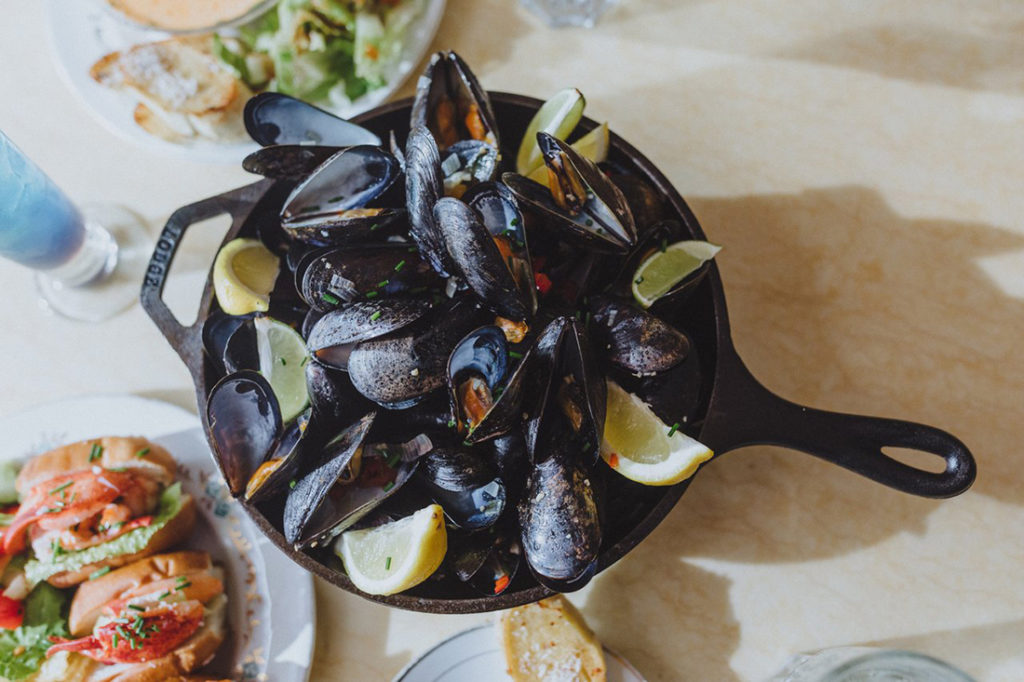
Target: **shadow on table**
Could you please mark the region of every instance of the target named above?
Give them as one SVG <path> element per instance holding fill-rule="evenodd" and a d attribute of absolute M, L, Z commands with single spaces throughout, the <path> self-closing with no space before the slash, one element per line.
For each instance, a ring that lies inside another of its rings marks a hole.
<path fill-rule="evenodd" d="M 712 240 L 727 245 L 720 258 L 736 345 L 752 370 L 770 389 L 796 402 L 829 410 L 901 418 L 942 427 L 960 437 L 974 452 L 980 473 L 971 492 L 1022 505 L 1019 474 L 1024 460 L 1019 444 L 1019 387 L 1024 381 L 1024 367 L 1014 361 L 1018 341 L 1024 334 L 1024 301 L 1002 293 L 979 267 L 976 259 L 1024 247 L 1023 238 L 989 226 L 930 219 L 909 219 L 894 213 L 875 191 L 859 187 L 842 187 L 784 195 L 691 199 L 691 206 Z M 678 507 L 662 525 L 665 557 L 700 556 L 745 561 L 794 561 L 846 553 L 903 532 L 923 533 L 929 515 L 941 502 L 902 494 L 805 454 L 769 447 L 750 447 L 705 466 Z"/>

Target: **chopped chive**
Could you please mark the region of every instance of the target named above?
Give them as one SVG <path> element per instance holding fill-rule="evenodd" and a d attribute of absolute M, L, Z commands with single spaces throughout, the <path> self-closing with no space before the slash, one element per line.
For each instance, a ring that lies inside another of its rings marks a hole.
<path fill-rule="evenodd" d="M 191 583 L 186 581 L 187 582 L 182 583 L 176 587 L 175 586 L 175 591 L 179 591 L 184 590 L 191 586 L 192 584 Z"/>
<path fill-rule="evenodd" d="M 390 279 L 385 279 L 377 283 L 376 288 L 380 288 L 386 286 L 390 283 Z"/>
<path fill-rule="evenodd" d="M 321 296 L 322 300 L 332 305 L 336 305 L 340 302 L 338 298 L 329 293 L 323 293 Z"/>
<path fill-rule="evenodd" d="M 290 489 L 294 489 L 297 485 L 297 481 L 293 479 L 289 481 L 289 487 Z"/>
<path fill-rule="evenodd" d="M 147 455 L 150 451 L 150 447 L 144 447 L 136 452 L 134 456 L 137 458 L 141 458 Z"/>
<path fill-rule="evenodd" d="M 510 351 L 512 350 L 508 351 L 508 355 L 510 358 L 517 359 L 521 359 L 523 358 L 523 354 L 516 351 Z"/>
<path fill-rule="evenodd" d="M 286 358 L 282 357 L 280 359 L 282 366 L 286 366 L 287 364 Z"/>
<path fill-rule="evenodd" d="M 72 485 L 73 481 L 68 481 L 49 491 L 48 495 L 54 495 L 66 489 Z"/>
<path fill-rule="evenodd" d="M 129 604 L 128 607 L 130 609 L 141 612 L 145 611 L 145 608 L 137 605 L 131 604 Z"/>
<path fill-rule="evenodd" d="M 405 266 L 406 262 L 404 259 L 400 261 L 393 267 L 396 272 L 400 272 L 403 267 Z"/>
<path fill-rule="evenodd" d="M 667 240 L 668 239 L 664 238 L 661 241 L 660 250 L 663 254 L 667 249 Z"/>
<path fill-rule="evenodd" d="M 419 248 L 415 246 L 411 246 L 406 249 L 410 253 L 417 253 Z"/>
<path fill-rule="evenodd" d="M 637 284 L 641 284 L 644 280 L 644 278 L 642 276 L 634 280 L 634 283 Z"/>
<path fill-rule="evenodd" d="M 119 641 L 119 635 L 115 632 L 112 639 L 112 647 L 116 649 L 118 645 Z"/>
<path fill-rule="evenodd" d="M 101 457 L 103 452 L 103 447 L 97 443 L 93 443 L 88 460 L 89 462 L 93 462 Z"/>
<path fill-rule="evenodd" d="M 586 224 L 588 227 L 593 226 L 594 222 L 592 219 L 587 219 L 586 222 Z"/>
<path fill-rule="evenodd" d="M 341 202 L 342 201 L 346 198 L 344 195 L 338 195 L 340 196 L 333 197 L 327 200 L 327 202 L 332 204 Z"/>
<path fill-rule="evenodd" d="M 303 367 L 307 364 L 309 360 L 309 356 L 307 355 L 308 356 L 304 356 L 302 361 L 300 364 L 301 367 Z"/>
<path fill-rule="evenodd" d="M 377 291 L 371 291 L 366 294 L 366 298 L 371 299 L 375 298 L 379 296 L 379 292 Z"/>
<path fill-rule="evenodd" d="M 386 492 L 390 491 L 394 486 L 394 481 L 390 481 L 385 485 L 383 487 L 383 491 Z"/>
<path fill-rule="evenodd" d="M 299 211 L 300 214 L 303 214 L 318 211 L 321 207 L 318 205 L 308 205 L 310 206 L 302 207 Z"/>
<path fill-rule="evenodd" d="M 161 601 L 171 595 L 171 591 L 165 591 L 157 597 L 158 601 Z"/>
<path fill-rule="evenodd" d="M 510 225 L 514 227 L 518 225 L 520 221 L 519 220 L 518 218 L 514 218 L 510 221 Z"/>
<path fill-rule="evenodd" d="M 378 229 L 380 226 L 379 224 L 375 223 L 370 227 L 370 231 L 374 231 Z"/>
<path fill-rule="evenodd" d="M 672 437 L 676 432 L 681 424 L 677 422 L 672 425 L 668 432 L 668 437 Z"/>
<path fill-rule="evenodd" d="M 591 445 L 589 442 L 585 442 L 587 443 L 584 443 L 581 449 L 581 451 L 586 452 L 590 450 L 591 449 Z"/>
<path fill-rule="evenodd" d="M 401 458 L 401 454 L 398 450 L 389 455 L 385 462 L 389 468 L 393 468 L 399 462 Z"/>
<path fill-rule="evenodd" d="M 380 310 L 377 310 L 372 313 L 370 317 L 370 321 L 374 321 L 378 320 L 381 316 L 382 314 Z"/>
<path fill-rule="evenodd" d="M 181 584 L 188 581 L 187 577 L 183 576 L 180 576 L 176 578 L 176 580 L 177 584 Z"/>
<path fill-rule="evenodd" d="M 452 419 L 448 419 L 447 426 L 450 428 L 454 428 L 456 425 L 456 420 Z"/>
<path fill-rule="evenodd" d="M 386 558 L 385 569 L 389 571 L 391 565 L 392 559 L 391 555 Z"/>

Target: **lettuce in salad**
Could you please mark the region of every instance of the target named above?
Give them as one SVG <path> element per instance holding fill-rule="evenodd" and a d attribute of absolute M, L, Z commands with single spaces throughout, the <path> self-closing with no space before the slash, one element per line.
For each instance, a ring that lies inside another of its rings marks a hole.
<path fill-rule="evenodd" d="M 384 86 L 400 61 L 406 33 L 422 13 L 428 0 L 281 0 L 275 8 L 252 22 L 239 28 L 235 36 L 215 36 L 215 55 L 254 91 L 273 90 L 306 100 L 342 106 L 374 89 Z"/>

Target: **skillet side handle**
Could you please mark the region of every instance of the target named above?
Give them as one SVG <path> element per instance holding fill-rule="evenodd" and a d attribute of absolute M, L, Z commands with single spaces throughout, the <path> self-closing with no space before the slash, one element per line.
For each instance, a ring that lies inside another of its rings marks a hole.
<path fill-rule="evenodd" d="M 965 491 L 974 481 L 976 474 L 975 460 L 967 447 L 953 435 L 934 427 L 907 421 L 828 412 L 798 405 L 777 396 L 760 384 L 746 367 L 733 348 L 724 348 L 719 363 L 719 373 L 702 437 L 705 443 L 718 453 L 753 444 L 777 445 L 799 450 L 836 464 L 897 490 L 926 497 L 941 498 L 955 496 Z M 944 471 L 936 473 L 913 467 L 886 455 L 883 447 L 910 448 L 941 457 L 946 465 Z"/>
<path fill-rule="evenodd" d="M 233 238 L 257 201 L 263 196 L 273 183 L 267 179 L 259 182 L 180 208 L 171 215 L 158 238 L 144 277 L 140 295 L 141 305 L 185 364 L 192 370 L 200 366 L 202 359 L 201 320 L 190 326 L 183 325 L 168 308 L 162 297 L 171 264 L 186 232 L 192 225 L 226 213 L 233 218 L 226 239 Z"/>

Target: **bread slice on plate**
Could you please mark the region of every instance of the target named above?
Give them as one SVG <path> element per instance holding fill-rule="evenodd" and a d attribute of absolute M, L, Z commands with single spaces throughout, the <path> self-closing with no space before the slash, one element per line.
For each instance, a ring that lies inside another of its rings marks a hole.
<path fill-rule="evenodd" d="M 607 669 L 601 643 L 575 607 L 560 594 L 533 604 L 514 608 L 502 614 L 500 625 L 501 637 L 509 674 L 516 682 L 605 682 Z"/>
<path fill-rule="evenodd" d="M 212 36 L 175 37 L 137 46 L 101 57 L 90 69 L 90 76 L 102 85 L 131 94 L 139 100 L 134 112 L 134 121 L 149 133 L 166 140 L 178 142 L 199 137 L 220 141 L 234 141 L 244 138 L 245 132 L 241 114 L 253 92 L 213 55 Z"/>

